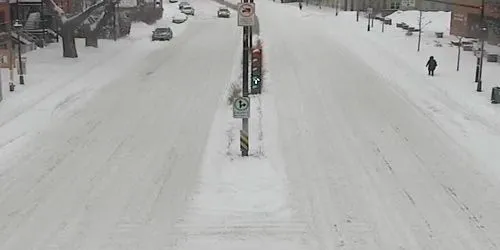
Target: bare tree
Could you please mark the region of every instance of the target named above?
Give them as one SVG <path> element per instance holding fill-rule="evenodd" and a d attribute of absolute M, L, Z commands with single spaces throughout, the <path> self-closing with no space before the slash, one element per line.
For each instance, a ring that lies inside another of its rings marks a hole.
<path fill-rule="evenodd" d="M 114 5 L 109 4 L 104 7 L 104 11 L 103 11 L 91 22 L 90 18 L 88 18 L 84 23 L 85 39 L 85 45 L 88 46 L 97 48 L 98 46 L 98 39 L 99 33 L 103 26 L 108 23 L 109 19 L 113 16 L 114 12 Z"/>
<path fill-rule="evenodd" d="M 61 29 L 60 30 L 60 35 L 62 39 L 63 43 L 63 57 L 72 58 L 77 58 L 78 55 L 75 43 L 75 30 L 95 11 L 104 6 L 108 4 L 114 4 L 111 2 L 115 0 L 102 0 L 95 4 L 87 8 L 80 13 L 70 17 L 52 0 L 43 0 L 47 7 L 52 10 L 55 15 L 55 19 Z"/>

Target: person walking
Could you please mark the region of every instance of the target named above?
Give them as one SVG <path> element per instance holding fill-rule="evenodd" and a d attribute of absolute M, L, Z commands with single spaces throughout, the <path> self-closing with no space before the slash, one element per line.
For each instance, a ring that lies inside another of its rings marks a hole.
<path fill-rule="evenodd" d="M 428 69 L 428 75 L 433 76 L 434 76 L 434 72 L 437 66 L 437 62 L 434 58 L 433 56 L 430 56 L 429 60 L 427 62 L 426 66 Z"/>

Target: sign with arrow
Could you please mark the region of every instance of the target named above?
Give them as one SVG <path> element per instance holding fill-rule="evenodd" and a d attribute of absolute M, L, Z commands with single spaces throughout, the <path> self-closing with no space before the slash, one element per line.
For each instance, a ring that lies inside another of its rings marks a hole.
<path fill-rule="evenodd" d="M 233 104 L 233 118 L 241 119 L 246 118 L 250 118 L 250 98 L 248 97 L 239 97 L 237 98 L 236 98 Z"/>

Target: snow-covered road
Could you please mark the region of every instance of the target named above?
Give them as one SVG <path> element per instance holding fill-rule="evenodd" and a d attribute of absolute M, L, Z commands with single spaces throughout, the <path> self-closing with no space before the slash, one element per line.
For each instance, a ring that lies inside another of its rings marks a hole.
<path fill-rule="evenodd" d="M 169 231 L 177 216 L 183 212 L 186 196 L 196 179 L 201 158 L 217 106 L 231 75 L 240 38 L 233 20 L 217 20 L 213 18 L 217 7 L 214 3 L 210 9 L 191 19 L 182 34 L 170 41 L 171 45 L 160 47 L 136 65 L 135 70 L 124 71 L 121 77 L 115 79 L 96 93 L 86 104 L 72 109 L 67 114 L 54 117 L 49 128 L 41 131 L 20 149 L 8 156 L 2 157 L 0 179 L 0 249 L 165 249 L 171 242 Z M 198 3 L 208 5 L 203 1 L 193 1 L 194 6 Z"/>
<path fill-rule="evenodd" d="M 279 139 L 288 177 L 296 200 L 296 205 L 309 221 L 311 242 L 317 242 L 320 249 L 497 249 L 500 245 L 500 205 L 496 197 L 500 190 L 495 178 L 490 178 L 488 169 L 462 148 L 440 127 L 428 117 L 361 58 L 318 26 L 321 17 L 301 15 L 298 8 L 268 1 L 259 1 L 259 15 L 270 81 L 266 85 L 274 96 L 277 108 Z"/>

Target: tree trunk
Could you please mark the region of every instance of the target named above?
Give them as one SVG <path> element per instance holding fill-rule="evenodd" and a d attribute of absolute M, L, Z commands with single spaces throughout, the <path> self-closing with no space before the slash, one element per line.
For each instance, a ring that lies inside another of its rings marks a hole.
<path fill-rule="evenodd" d="M 63 45 L 63 57 L 68 58 L 77 58 L 78 56 L 75 41 L 74 32 L 73 34 L 74 28 L 72 27 L 67 27 L 67 25 L 63 25 L 62 29 L 61 34 Z"/>
<path fill-rule="evenodd" d="M 98 48 L 98 31 L 90 31 L 90 32 L 86 34 L 85 42 L 85 46 L 90 47 Z"/>
<path fill-rule="evenodd" d="M 98 48 L 98 29 L 94 30 L 92 30 L 89 24 L 85 24 L 85 46 L 87 47 L 91 47 Z"/>

